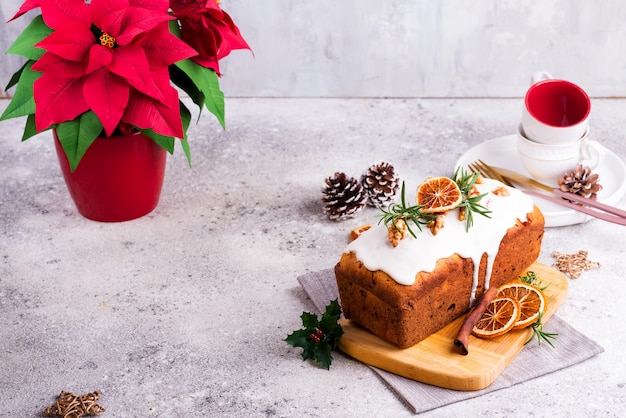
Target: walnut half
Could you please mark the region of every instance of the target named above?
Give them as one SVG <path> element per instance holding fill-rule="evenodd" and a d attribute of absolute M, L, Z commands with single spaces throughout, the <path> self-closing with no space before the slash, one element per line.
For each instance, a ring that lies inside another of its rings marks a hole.
<path fill-rule="evenodd" d="M 408 231 L 407 226 L 403 218 L 398 218 L 393 221 L 392 225 L 388 227 L 388 238 L 391 243 L 394 247 L 398 246 L 400 241 L 408 236 Z"/>
<path fill-rule="evenodd" d="M 492 191 L 492 193 L 498 196 L 510 196 L 510 192 L 509 189 L 504 186 L 501 186 L 496 189 Z"/>
<path fill-rule="evenodd" d="M 433 220 L 429 222 L 428 226 L 434 236 L 437 235 L 438 231 L 444 227 L 445 221 L 445 213 L 441 213 L 443 214 L 438 214 L 436 218 Z"/>

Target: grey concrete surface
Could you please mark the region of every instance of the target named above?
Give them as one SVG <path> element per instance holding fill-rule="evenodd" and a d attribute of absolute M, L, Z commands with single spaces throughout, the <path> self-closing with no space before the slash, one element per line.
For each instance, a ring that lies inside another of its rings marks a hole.
<path fill-rule="evenodd" d="M 300 313 L 314 308 L 295 280 L 298 275 L 334 266 L 347 242 L 347 231 L 374 218 L 376 211 L 370 208 L 351 221 L 331 222 L 322 213 L 320 189 L 324 178 L 338 170 L 357 176 L 370 164 L 383 158 L 392 162 L 405 180 L 416 184 L 431 174 L 451 174 L 455 162 L 464 151 L 482 141 L 513 133 L 520 115 L 521 99 L 482 100 L 286 99 L 228 99 L 226 132 L 206 113 L 190 131 L 194 167 L 189 168 L 180 147 L 169 160 L 160 204 L 154 212 L 136 221 L 110 224 L 87 221 L 76 212 L 60 174 L 49 132 L 20 144 L 23 120 L 0 123 L 0 417 L 38 417 L 63 389 L 79 393 L 100 389 L 106 417 L 245 417 L 410 416 L 408 409 L 366 366 L 338 352 L 329 372 L 301 360 L 299 351 L 282 340 L 300 325 Z M 552 265 L 552 251 L 571 253 L 583 249 L 603 265 L 570 282 L 570 295 L 557 315 L 606 348 L 603 354 L 576 366 L 500 391 L 425 413 L 424 417 L 601 416 L 626 416 L 626 365 L 624 361 L 626 302 L 624 271 L 626 229 L 599 221 L 546 230 L 540 261 Z M 624 119 L 626 100 L 595 100 L 591 134 L 625 160 Z M 9 101 L 1 100 L 0 112 Z"/>

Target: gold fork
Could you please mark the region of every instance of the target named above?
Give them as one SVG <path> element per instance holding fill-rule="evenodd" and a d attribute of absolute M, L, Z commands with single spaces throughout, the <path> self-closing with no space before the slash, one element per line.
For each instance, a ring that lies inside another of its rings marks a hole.
<path fill-rule="evenodd" d="M 515 187 L 509 180 L 499 173 L 493 169 L 481 160 L 480 159 L 472 163 L 468 164 L 470 171 L 480 174 L 487 178 L 492 178 L 497 180 L 511 187 Z"/>
<path fill-rule="evenodd" d="M 499 167 L 491 166 L 481 160 L 477 160 L 472 163 L 468 164 L 470 171 L 483 175 L 484 177 L 496 179 L 512 187 L 516 187 L 511 183 L 516 183 L 539 188 L 552 193 L 560 197 L 555 197 L 531 190 L 524 190 L 525 193 L 534 196 L 562 205 L 597 218 L 622 225 L 626 225 L 626 211 L 621 210 L 599 202 L 568 192 L 564 192 L 559 189 L 548 186 L 533 179 L 511 170 Z"/>
<path fill-rule="evenodd" d="M 481 173 L 492 173 L 498 177 L 492 177 L 487 174 L 483 174 L 485 177 L 499 179 L 501 178 L 515 182 L 519 184 L 530 186 L 552 192 L 556 189 L 555 188 L 540 182 L 532 178 L 523 175 L 514 171 L 505 168 L 490 166 L 481 160 L 479 159 L 473 163 Z"/>

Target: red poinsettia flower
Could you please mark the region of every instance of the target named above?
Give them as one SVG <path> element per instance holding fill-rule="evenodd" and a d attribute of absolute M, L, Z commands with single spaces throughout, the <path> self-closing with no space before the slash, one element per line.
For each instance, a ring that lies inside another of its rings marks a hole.
<path fill-rule="evenodd" d="M 219 7 L 219 0 L 171 0 L 170 5 L 175 17 L 180 23 L 180 31 L 182 40 L 198 51 L 199 55 L 192 57 L 193 61 L 204 67 L 212 69 L 219 74 L 219 60 L 229 54 L 232 50 L 241 49 L 251 49 L 241 35 L 237 27 L 230 16 Z"/>
<path fill-rule="evenodd" d="M 9 22 L 15 19 L 16 19 L 29 11 L 36 8 L 40 6 L 40 0 L 25 0 L 25 1 L 20 8 L 16 13 L 9 21 Z"/>
<path fill-rule="evenodd" d="M 193 49 L 169 32 L 169 0 L 93 0 L 88 4 L 81 0 L 27 0 L 15 17 L 39 5 L 45 24 L 55 31 L 36 45 L 46 53 L 31 68 L 44 74 L 35 82 L 33 95 L 36 103 L 35 121 L 38 132 L 53 125 L 74 119 L 90 109 L 98 116 L 107 135 L 111 135 L 121 121 L 168 136 L 184 137 L 177 92 L 170 84 L 168 65 L 197 54 Z"/>
<path fill-rule="evenodd" d="M 100 0 L 25 0 L 11 21 L 37 8 L 41 10 L 9 48 L 6 53 L 18 54 L 28 60 L 12 77 L 7 88 L 16 87 L 14 97 L 0 116 L 0 120 L 27 116 L 22 141 L 34 136 L 39 132 L 54 128 L 74 170 L 87 150 L 103 130 L 109 136 L 137 128 L 170 152 L 174 152 L 174 137 L 185 138 L 185 131 L 191 120 L 191 113 L 179 98 L 175 86 L 185 92 L 200 109 L 206 107 L 224 126 L 224 96 L 219 87 L 219 60 L 235 49 L 250 49 L 230 17 L 219 8 L 219 0 Z M 180 141 L 186 155 L 190 159 L 189 146 L 186 141 Z"/>

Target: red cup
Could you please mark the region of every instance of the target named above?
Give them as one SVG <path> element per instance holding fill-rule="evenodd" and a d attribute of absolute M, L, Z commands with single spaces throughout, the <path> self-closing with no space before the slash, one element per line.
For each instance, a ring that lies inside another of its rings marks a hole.
<path fill-rule="evenodd" d="M 522 120 L 522 126 L 527 138 L 533 141 L 545 144 L 561 144 L 575 141 L 581 138 L 589 128 L 588 122 L 591 109 L 591 102 L 587 94 L 582 88 L 571 82 L 563 80 L 548 78 L 534 83 L 528 90 L 525 97 L 525 105 Z"/>

